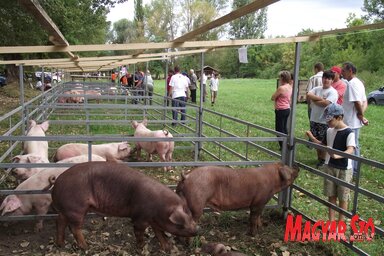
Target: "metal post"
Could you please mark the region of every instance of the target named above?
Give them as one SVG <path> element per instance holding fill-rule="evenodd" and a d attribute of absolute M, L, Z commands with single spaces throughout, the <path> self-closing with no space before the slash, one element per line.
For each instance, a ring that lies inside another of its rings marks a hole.
<path fill-rule="evenodd" d="M 300 61 L 301 43 L 297 42 L 295 46 L 295 57 L 294 78 L 294 82 L 292 90 L 291 108 L 291 112 L 288 121 L 288 129 L 287 156 L 285 164 L 292 166 L 294 161 L 295 146 L 294 145 L 294 137 L 296 120 L 295 119 L 296 115 L 295 115 L 297 107 L 298 85 L 298 77 L 299 73 Z M 285 218 L 286 217 L 288 208 L 291 206 L 291 194 L 292 192 L 290 187 L 283 191 L 284 204 L 283 209 Z"/>
<path fill-rule="evenodd" d="M 166 60 L 165 69 L 165 92 L 164 96 L 165 95 L 163 104 L 164 108 L 163 113 L 164 123 L 164 127 L 165 125 L 167 111 L 167 109 L 165 109 L 168 105 L 168 92 L 167 88 L 168 86 L 167 82 L 169 69 L 169 62 L 170 61 Z"/>
<path fill-rule="evenodd" d="M 22 132 L 24 136 L 26 133 L 26 121 L 27 117 L 25 114 L 25 106 L 24 101 L 25 103 L 24 96 L 24 75 L 23 66 L 21 63 L 19 66 L 19 78 L 20 96 L 19 94 L 20 105 L 22 106 L 21 119 L 23 120 L 22 123 Z"/>
<path fill-rule="evenodd" d="M 203 71 L 204 65 L 204 52 L 202 52 L 201 55 L 201 63 L 200 82 L 200 94 L 199 113 L 199 117 L 196 123 L 197 125 L 197 137 L 202 137 L 203 125 L 203 96 L 204 92 L 203 83 L 203 79 L 204 69 Z M 199 156 L 201 151 L 203 144 L 202 146 L 202 142 L 199 141 L 197 144 L 198 144 L 198 148 Z"/>

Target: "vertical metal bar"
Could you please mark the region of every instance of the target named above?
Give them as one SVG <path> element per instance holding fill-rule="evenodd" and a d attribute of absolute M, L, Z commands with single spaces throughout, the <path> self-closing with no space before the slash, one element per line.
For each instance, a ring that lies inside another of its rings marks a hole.
<path fill-rule="evenodd" d="M 300 63 L 301 43 L 299 42 L 295 44 L 295 59 L 294 76 L 294 80 L 292 92 L 291 107 L 291 113 L 288 120 L 288 131 L 287 154 L 287 158 L 285 164 L 292 166 L 294 161 L 294 157 L 295 153 L 294 138 L 296 119 L 296 115 L 295 115 L 297 107 L 298 85 L 298 77 L 299 73 Z M 291 196 L 292 192 L 290 187 L 284 190 L 284 207 L 283 205 L 284 216 L 286 216 L 288 208 L 291 206 Z"/>
<path fill-rule="evenodd" d="M 146 68 L 145 72 L 144 76 L 145 74 L 144 80 L 145 78 L 144 92 L 145 98 L 144 103 L 146 106 L 149 105 L 148 100 L 148 95 L 149 97 L 148 90 L 148 76 L 147 71 L 148 73 L 149 64 L 150 63 L 146 62 Z M 148 115 L 147 114 L 147 108 L 145 108 L 144 111 L 144 116 Z"/>
<path fill-rule="evenodd" d="M 164 126 L 166 125 L 165 120 L 166 122 L 167 109 L 165 109 L 168 105 L 168 96 L 167 83 L 169 68 L 169 62 L 170 61 L 166 60 L 165 69 L 165 95 L 163 103 L 164 109 L 163 110 L 163 114 Z"/>
<path fill-rule="evenodd" d="M 201 63 L 200 82 L 200 94 L 199 113 L 197 122 L 196 122 L 198 126 L 197 127 L 197 137 L 202 137 L 203 125 L 203 92 L 204 94 L 203 86 L 204 60 L 204 54 L 202 51 L 201 56 Z M 199 156 L 203 145 L 203 143 L 199 141 L 198 144 L 198 148 Z"/>
<path fill-rule="evenodd" d="M 20 104 L 22 107 L 21 117 L 22 123 L 22 132 L 24 136 L 26 133 L 26 126 L 27 118 L 25 114 L 25 108 L 24 89 L 24 77 L 23 64 L 19 65 L 19 83 L 20 93 L 19 98 Z"/>

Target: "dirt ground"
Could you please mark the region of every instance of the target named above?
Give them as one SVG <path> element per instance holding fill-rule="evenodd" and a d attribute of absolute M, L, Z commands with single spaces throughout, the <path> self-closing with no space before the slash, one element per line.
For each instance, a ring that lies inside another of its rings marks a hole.
<path fill-rule="evenodd" d="M 104 220 L 100 217 L 87 218 L 84 233 L 90 249 L 84 252 L 78 249 L 69 229 L 66 234 L 66 244 L 64 248 L 59 248 L 54 245 L 55 229 L 55 220 L 44 220 L 44 229 L 38 233 L 33 232 L 35 221 L 22 221 L 11 223 L 1 223 L 0 230 L 0 255 L 207 255 L 200 252 L 202 243 L 218 242 L 227 246 L 229 250 L 241 252 L 247 255 L 284 255 L 282 256 L 333 255 L 324 245 L 312 243 L 287 243 L 283 242 L 285 223 L 278 210 L 265 210 L 263 217 L 263 228 L 254 238 L 245 234 L 248 228 L 248 211 L 216 213 L 205 213 L 200 222 L 201 232 L 188 247 L 172 236 L 168 237 L 174 245 L 171 254 L 160 251 L 158 241 L 151 230 L 147 229 L 146 240 L 147 244 L 142 251 L 137 251 L 132 226 L 127 218 L 108 218 Z"/>

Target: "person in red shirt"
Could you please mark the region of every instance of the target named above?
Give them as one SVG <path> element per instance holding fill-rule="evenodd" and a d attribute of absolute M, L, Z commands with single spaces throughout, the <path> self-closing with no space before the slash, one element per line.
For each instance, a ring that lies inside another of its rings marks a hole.
<path fill-rule="evenodd" d="M 116 79 L 116 74 L 117 73 L 113 72 L 112 71 L 111 78 L 112 83 L 115 83 Z"/>
<path fill-rule="evenodd" d="M 335 75 L 333 81 L 334 82 L 330 85 L 337 91 L 338 95 L 338 99 L 336 103 L 340 105 L 342 105 L 343 101 L 343 97 L 346 89 L 346 85 L 345 82 L 340 79 L 342 69 L 338 66 L 333 66 L 331 69 L 331 70 Z"/>

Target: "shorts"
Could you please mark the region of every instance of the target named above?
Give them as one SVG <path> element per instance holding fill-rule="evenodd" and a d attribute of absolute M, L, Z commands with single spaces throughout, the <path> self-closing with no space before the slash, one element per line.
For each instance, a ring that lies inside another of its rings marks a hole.
<path fill-rule="evenodd" d="M 310 122 L 310 130 L 311 132 L 317 140 L 322 141 L 323 141 L 326 135 L 327 129 L 328 129 L 328 125 L 326 124 L 319 123 L 311 121 Z"/>
<path fill-rule="evenodd" d="M 341 201 L 348 201 L 350 198 L 350 189 L 346 187 L 336 183 L 328 179 L 324 178 L 324 192 L 323 190 L 324 195 L 329 197 L 333 197 L 337 196 L 340 202 Z M 349 183 L 352 181 L 352 169 L 344 170 L 331 167 L 327 165 L 325 165 L 322 169 L 324 172 L 332 176 L 339 178 L 339 179 Z"/>

